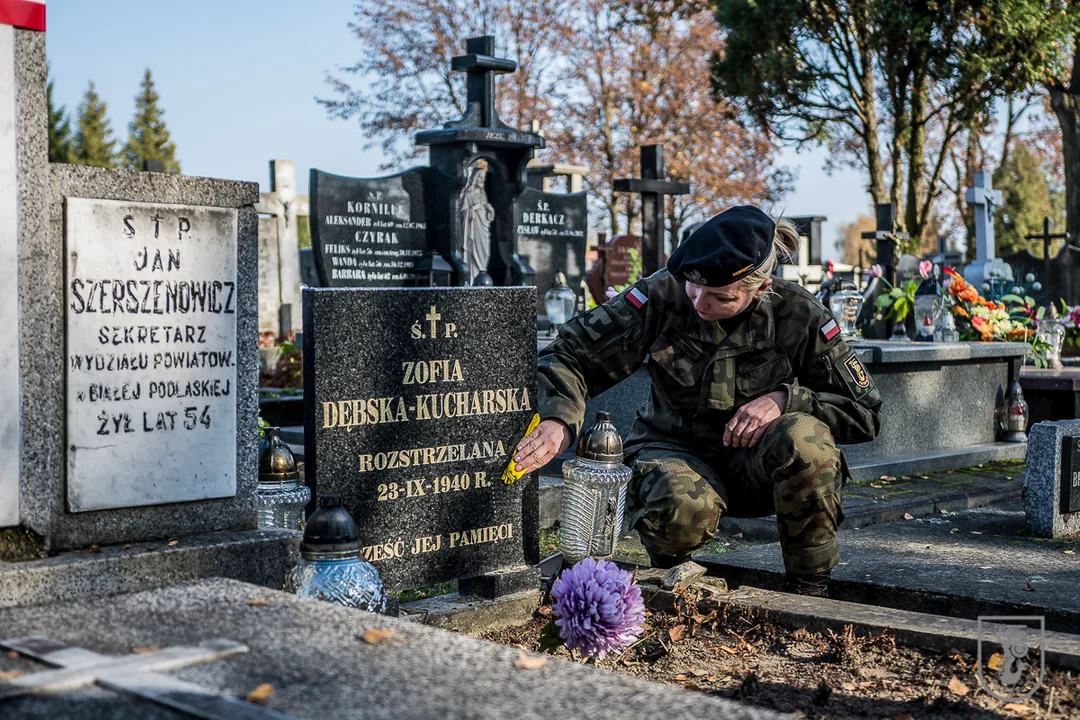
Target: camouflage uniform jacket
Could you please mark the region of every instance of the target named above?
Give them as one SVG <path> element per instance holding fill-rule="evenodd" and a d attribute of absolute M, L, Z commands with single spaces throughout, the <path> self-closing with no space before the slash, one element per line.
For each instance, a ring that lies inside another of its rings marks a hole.
<path fill-rule="evenodd" d="M 539 354 L 539 402 L 541 418 L 562 420 L 577 435 L 583 422 L 585 399 L 594 397 L 635 372 L 647 359 L 652 388 L 648 406 L 639 412 L 625 447 L 627 455 L 646 445 L 707 454 L 720 448 L 724 427 L 739 406 L 770 392 L 782 389 L 787 395 L 786 413 L 807 413 L 826 423 L 838 444 L 872 441 L 878 432 L 881 398 L 864 366 L 843 340 L 826 325 L 833 319 L 827 310 L 801 286 L 776 278 L 765 296 L 743 314 L 743 322 L 727 333 L 720 323 L 700 320 L 681 282 L 662 269 L 606 303 L 576 317 L 559 328 L 558 338 Z"/>

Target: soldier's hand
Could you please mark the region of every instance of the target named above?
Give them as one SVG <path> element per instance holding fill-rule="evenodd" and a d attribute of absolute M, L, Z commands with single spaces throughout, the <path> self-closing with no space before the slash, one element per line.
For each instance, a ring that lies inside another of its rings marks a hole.
<path fill-rule="evenodd" d="M 515 450 L 514 460 L 516 464 L 515 470 L 526 473 L 531 472 L 545 465 L 552 459 L 566 450 L 574 440 L 569 428 L 562 421 L 550 419 L 541 422 L 535 429 L 519 442 Z"/>
<path fill-rule="evenodd" d="M 786 408 L 786 394 L 782 391 L 775 391 L 753 400 L 740 408 L 726 425 L 723 440 L 724 446 L 745 447 L 755 447 L 770 425 L 781 416 Z"/>

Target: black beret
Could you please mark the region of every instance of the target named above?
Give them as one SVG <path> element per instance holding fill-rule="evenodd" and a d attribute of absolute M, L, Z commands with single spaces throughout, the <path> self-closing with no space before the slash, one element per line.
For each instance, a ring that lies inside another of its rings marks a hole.
<path fill-rule="evenodd" d="M 776 224 L 769 215 L 754 206 L 736 206 L 723 211 L 700 226 L 672 253 L 667 262 L 667 268 L 674 277 L 699 285 L 721 287 L 732 283 L 746 276 L 758 268 L 767 260 L 772 247 Z"/>

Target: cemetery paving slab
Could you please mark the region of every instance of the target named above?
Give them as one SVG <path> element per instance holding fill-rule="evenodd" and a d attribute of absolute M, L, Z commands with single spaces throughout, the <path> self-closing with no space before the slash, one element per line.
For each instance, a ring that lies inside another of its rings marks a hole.
<path fill-rule="evenodd" d="M 101 600 L 0 609 L 0 627 L 18 627 L 24 635 L 42 635 L 100 653 L 118 655 L 138 648 L 196 644 L 209 638 L 226 638 L 249 647 L 249 653 L 207 665 L 185 667 L 168 674 L 219 694 L 244 698 L 255 688 L 268 682 L 274 689 L 266 707 L 297 719 L 438 717 L 449 718 L 531 718 L 576 717 L 602 718 L 721 717 L 748 720 L 781 718 L 779 714 L 628 677 L 601 672 L 587 666 L 551 659 L 539 670 L 516 669 L 514 663 L 521 651 L 400 619 L 383 617 L 224 579 L 215 579 Z M 52 697 L 53 716 L 75 719 L 126 716 L 104 713 L 103 705 L 70 703 L 71 695 Z M 29 709 L 41 715 L 42 699 L 25 699 L 3 704 L 0 712 L 26 718 Z M 0 654 L 0 670 L 36 671 L 27 661 Z M 368 629 L 393 630 L 384 640 L 371 645 L 358 638 Z M 175 717 L 134 712 L 127 716 Z M 133 707 L 128 699 L 116 696 L 115 701 Z M 115 698 L 95 694 L 102 704 Z"/>

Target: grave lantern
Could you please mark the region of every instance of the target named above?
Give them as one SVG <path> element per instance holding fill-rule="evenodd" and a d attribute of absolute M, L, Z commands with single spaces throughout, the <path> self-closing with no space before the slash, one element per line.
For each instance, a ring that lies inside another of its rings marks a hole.
<path fill-rule="evenodd" d="M 916 290 L 914 300 L 914 309 L 917 332 L 916 340 L 926 342 L 935 341 L 935 334 L 938 330 L 943 308 L 943 298 L 936 277 L 930 277 L 923 280 Z"/>
<path fill-rule="evenodd" d="M 275 528 L 300 530 L 304 508 L 310 499 L 310 489 L 299 483 L 300 474 L 291 451 L 286 443 L 280 439 L 280 427 L 268 427 L 259 446 L 258 464 L 259 472 L 256 494 L 257 502 L 257 527 L 262 528 Z"/>
<path fill-rule="evenodd" d="M 1002 442 L 1027 442 L 1026 429 L 1029 415 L 1028 406 L 1024 398 L 1020 384 L 1017 379 L 1013 379 L 1010 383 L 1004 400 L 999 406 L 996 411 Z"/>
<path fill-rule="evenodd" d="M 561 533 L 561 549 L 566 562 L 573 564 L 587 557 L 608 557 L 613 554 L 617 535 L 621 528 L 625 509 L 626 486 L 631 476 L 631 470 L 623 464 L 623 443 L 607 412 L 598 412 L 596 424 L 579 438 L 575 459 L 563 464 L 563 474 L 566 481 L 563 493 L 560 521 Z"/>
<path fill-rule="evenodd" d="M 852 282 L 846 281 L 840 284 L 840 289 L 833 292 L 828 298 L 829 308 L 834 318 L 839 325 L 841 332 L 845 339 L 850 340 L 855 339 L 857 332 L 857 323 L 863 302 L 863 296 L 859 292 L 856 285 Z"/>
<path fill-rule="evenodd" d="M 553 286 L 545 293 L 544 300 L 545 310 L 552 329 L 563 324 L 573 316 L 576 302 L 576 297 L 573 291 L 568 287 L 564 273 L 558 272 L 555 277 Z"/>
<path fill-rule="evenodd" d="M 443 287 L 450 286 L 453 274 L 453 268 L 436 250 L 431 250 L 418 261 L 414 267 L 414 272 L 424 275 L 427 279 L 426 283 L 420 283 L 432 287 Z"/>
<path fill-rule="evenodd" d="M 1047 313 L 1037 322 L 1037 336 L 1049 346 L 1046 355 L 1048 367 L 1052 369 L 1062 369 L 1061 352 L 1066 334 L 1066 330 L 1058 314 L 1055 306 L 1051 304 Z"/>
<path fill-rule="evenodd" d="M 319 507 L 308 522 L 300 548 L 301 558 L 286 577 L 285 590 L 299 596 L 324 600 L 371 612 L 385 612 L 387 604 L 387 598 L 381 578 L 373 565 L 360 559 L 359 533 L 355 522 L 336 495 L 324 495 L 319 498 Z"/>

